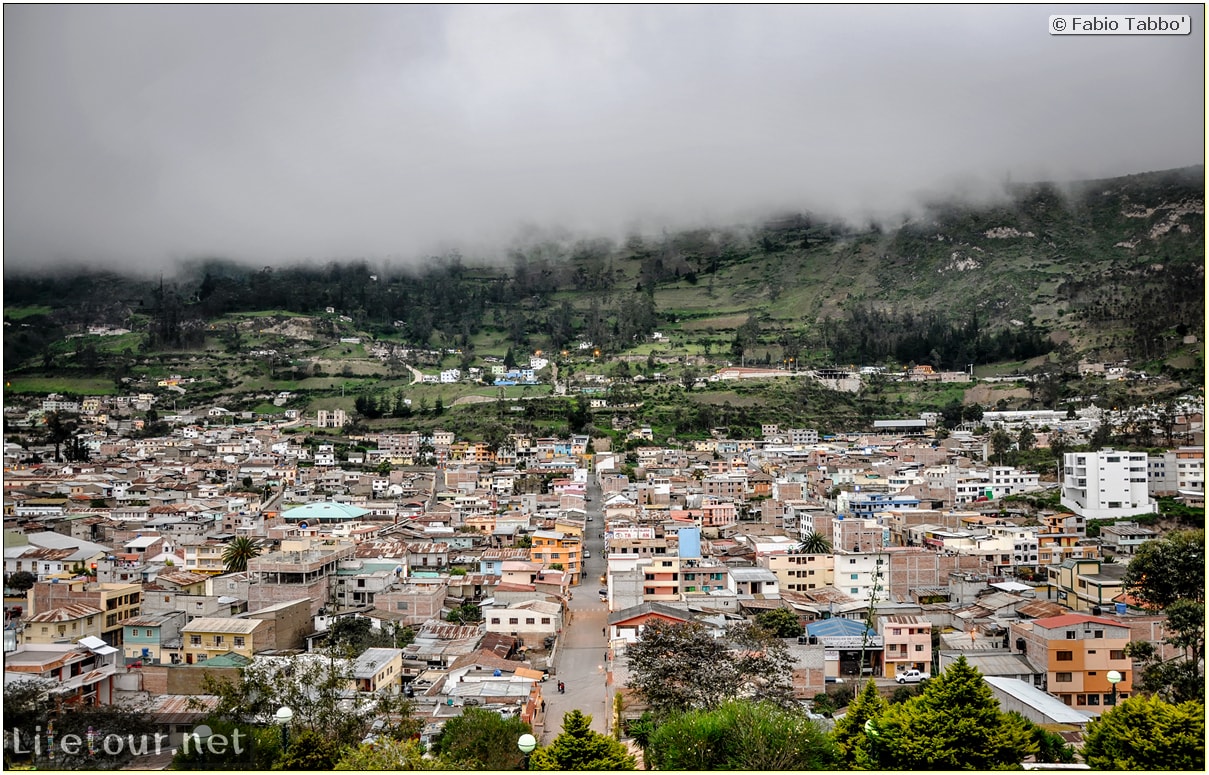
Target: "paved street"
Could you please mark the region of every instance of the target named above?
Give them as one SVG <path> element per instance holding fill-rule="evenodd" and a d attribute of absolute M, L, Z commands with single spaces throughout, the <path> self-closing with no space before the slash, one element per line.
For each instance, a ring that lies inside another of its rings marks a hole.
<path fill-rule="evenodd" d="M 560 732 L 564 713 L 577 708 L 592 717 L 592 729 L 602 733 L 606 732 L 609 710 L 606 706 L 605 659 L 607 641 L 603 631 L 607 623 L 607 605 L 598 599 L 599 577 L 605 572 L 604 541 L 598 535 L 605 529 L 601 509 L 602 498 L 593 474 L 589 474 L 588 496 L 591 500 L 585 505 L 588 516 L 585 545 L 593 556 L 585 561 L 581 584 L 574 589 L 573 597 L 569 604 L 570 618 L 561 637 L 555 667 L 556 674 L 542 689 L 547 703 L 546 716 L 547 720 L 542 742 L 547 744 Z M 556 690 L 559 679 L 566 683 L 566 695 L 560 695 Z"/>

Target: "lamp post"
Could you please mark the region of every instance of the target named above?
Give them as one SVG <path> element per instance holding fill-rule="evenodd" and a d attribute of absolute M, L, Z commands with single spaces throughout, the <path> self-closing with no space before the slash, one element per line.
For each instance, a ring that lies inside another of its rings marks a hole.
<path fill-rule="evenodd" d="M 1106 677 L 1111 686 L 1111 700 L 1110 704 L 1115 707 L 1117 700 L 1117 684 L 1123 680 L 1123 675 L 1119 671 L 1113 670 L 1108 672 Z"/>
<path fill-rule="evenodd" d="M 524 755 L 524 769 L 529 770 L 529 757 L 531 753 L 537 747 L 537 740 L 532 734 L 526 733 L 519 737 L 517 743 L 519 749 Z"/>
<path fill-rule="evenodd" d="M 294 716 L 293 710 L 287 706 L 283 706 L 276 711 L 274 718 L 276 723 L 281 726 L 283 752 L 288 749 L 289 741 L 289 725 Z"/>

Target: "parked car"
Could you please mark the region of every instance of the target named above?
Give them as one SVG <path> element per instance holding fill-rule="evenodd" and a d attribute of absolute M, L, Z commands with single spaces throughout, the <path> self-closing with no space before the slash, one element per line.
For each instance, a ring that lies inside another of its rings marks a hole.
<path fill-rule="evenodd" d="M 931 677 L 928 674 L 919 670 L 913 669 L 897 673 L 895 680 L 898 684 L 914 683 L 918 683 L 926 681 Z"/>

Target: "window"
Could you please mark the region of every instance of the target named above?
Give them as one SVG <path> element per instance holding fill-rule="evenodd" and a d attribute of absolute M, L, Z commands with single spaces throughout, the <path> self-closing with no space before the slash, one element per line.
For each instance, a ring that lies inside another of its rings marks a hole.
<path fill-rule="evenodd" d="M 396 603 L 396 610 L 403 611 L 408 609 L 409 603 L 404 601 L 400 601 Z"/>
<path fill-rule="evenodd" d="M 1066 639 L 1070 640 L 1072 639 L 1076 639 L 1077 635 L 1074 631 L 1066 631 Z"/>
<path fill-rule="evenodd" d="M 132 637 L 139 637 L 141 632 L 137 629 L 133 629 L 131 635 L 132 633 Z"/>
<path fill-rule="evenodd" d="M 245 638 L 242 636 L 233 636 L 233 644 L 235 648 L 241 648 L 245 646 Z"/>
<path fill-rule="evenodd" d="M 531 625 L 535 624 L 536 621 L 534 617 L 527 617 L 525 621 L 527 625 Z"/>
<path fill-rule="evenodd" d="M 215 635 L 214 640 L 215 646 L 224 644 L 224 635 Z"/>
<path fill-rule="evenodd" d="M 201 635 L 190 635 L 190 646 L 201 646 Z"/>
<path fill-rule="evenodd" d="M 853 558 L 849 560 L 850 564 L 856 564 L 857 560 L 854 558 Z"/>
<path fill-rule="evenodd" d="M 1061 683 L 1071 682 L 1073 679 L 1073 673 L 1069 672 L 1058 672 L 1055 677 L 1055 681 Z"/>
<path fill-rule="evenodd" d="M 853 594 L 859 594 L 859 592 L 858 588 L 854 587 L 850 589 L 850 593 Z"/>
<path fill-rule="evenodd" d="M 1073 651 L 1058 651 L 1056 654 L 1056 661 L 1073 661 Z"/>
<path fill-rule="evenodd" d="M 1098 694 L 1089 694 L 1087 700 L 1088 700 L 1087 704 L 1090 706 L 1100 706 L 1100 698 Z"/>
<path fill-rule="evenodd" d="M 1125 654 L 1124 650 L 1120 649 L 1112 649 L 1109 656 L 1110 660 L 1121 660 L 1125 659 Z"/>
<path fill-rule="evenodd" d="M 496 624 L 496 625 L 500 624 L 501 620 L 499 617 L 493 617 L 489 620 L 491 624 Z"/>
<path fill-rule="evenodd" d="M 550 617 L 542 617 L 541 622 L 543 624 L 547 624 L 545 625 L 551 624 L 551 620 Z"/>
<path fill-rule="evenodd" d="M 921 652 L 924 650 L 924 646 L 921 644 L 917 644 L 913 647 L 916 652 Z"/>
<path fill-rule="evenodd" d="M 1093 633 L 1093 638 L 1099 639 L 1104 637 L 1103 630 L 1094 630 Z"/>
<path fill-rule="evenodd" d="M 513 617 L 509 618 L 509 624 L 511 625 L 515 625 L 519 623 L 519 619 L 516 617 Z"/>
<path fill-rule="evenodd" d="M 854 573 L 850 575 L 850 579 L 853 580 L 857 580 L 858 578 L 858 574 Z"/>

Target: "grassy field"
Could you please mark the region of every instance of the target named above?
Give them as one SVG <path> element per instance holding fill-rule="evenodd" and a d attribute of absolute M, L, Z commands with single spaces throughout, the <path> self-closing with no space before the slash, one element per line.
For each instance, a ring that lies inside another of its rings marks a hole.
<path fill-rule="evenodd" d="M 9 308 L 5 308 L 3 314 L 4 318 L 12 320 L 21 320 L 33 316 L 49 314 L 52 310 L 50 306 L 32 306 L 22 306 Z"/>
<path fill-rule="evenodd" d="M 112 380 L 103 377 L 19 377 L 6 381 L 6 393 L 32 393 L 36 394 L 69 393 L 80 395 L 114 395 L 119 394 Z"/>

